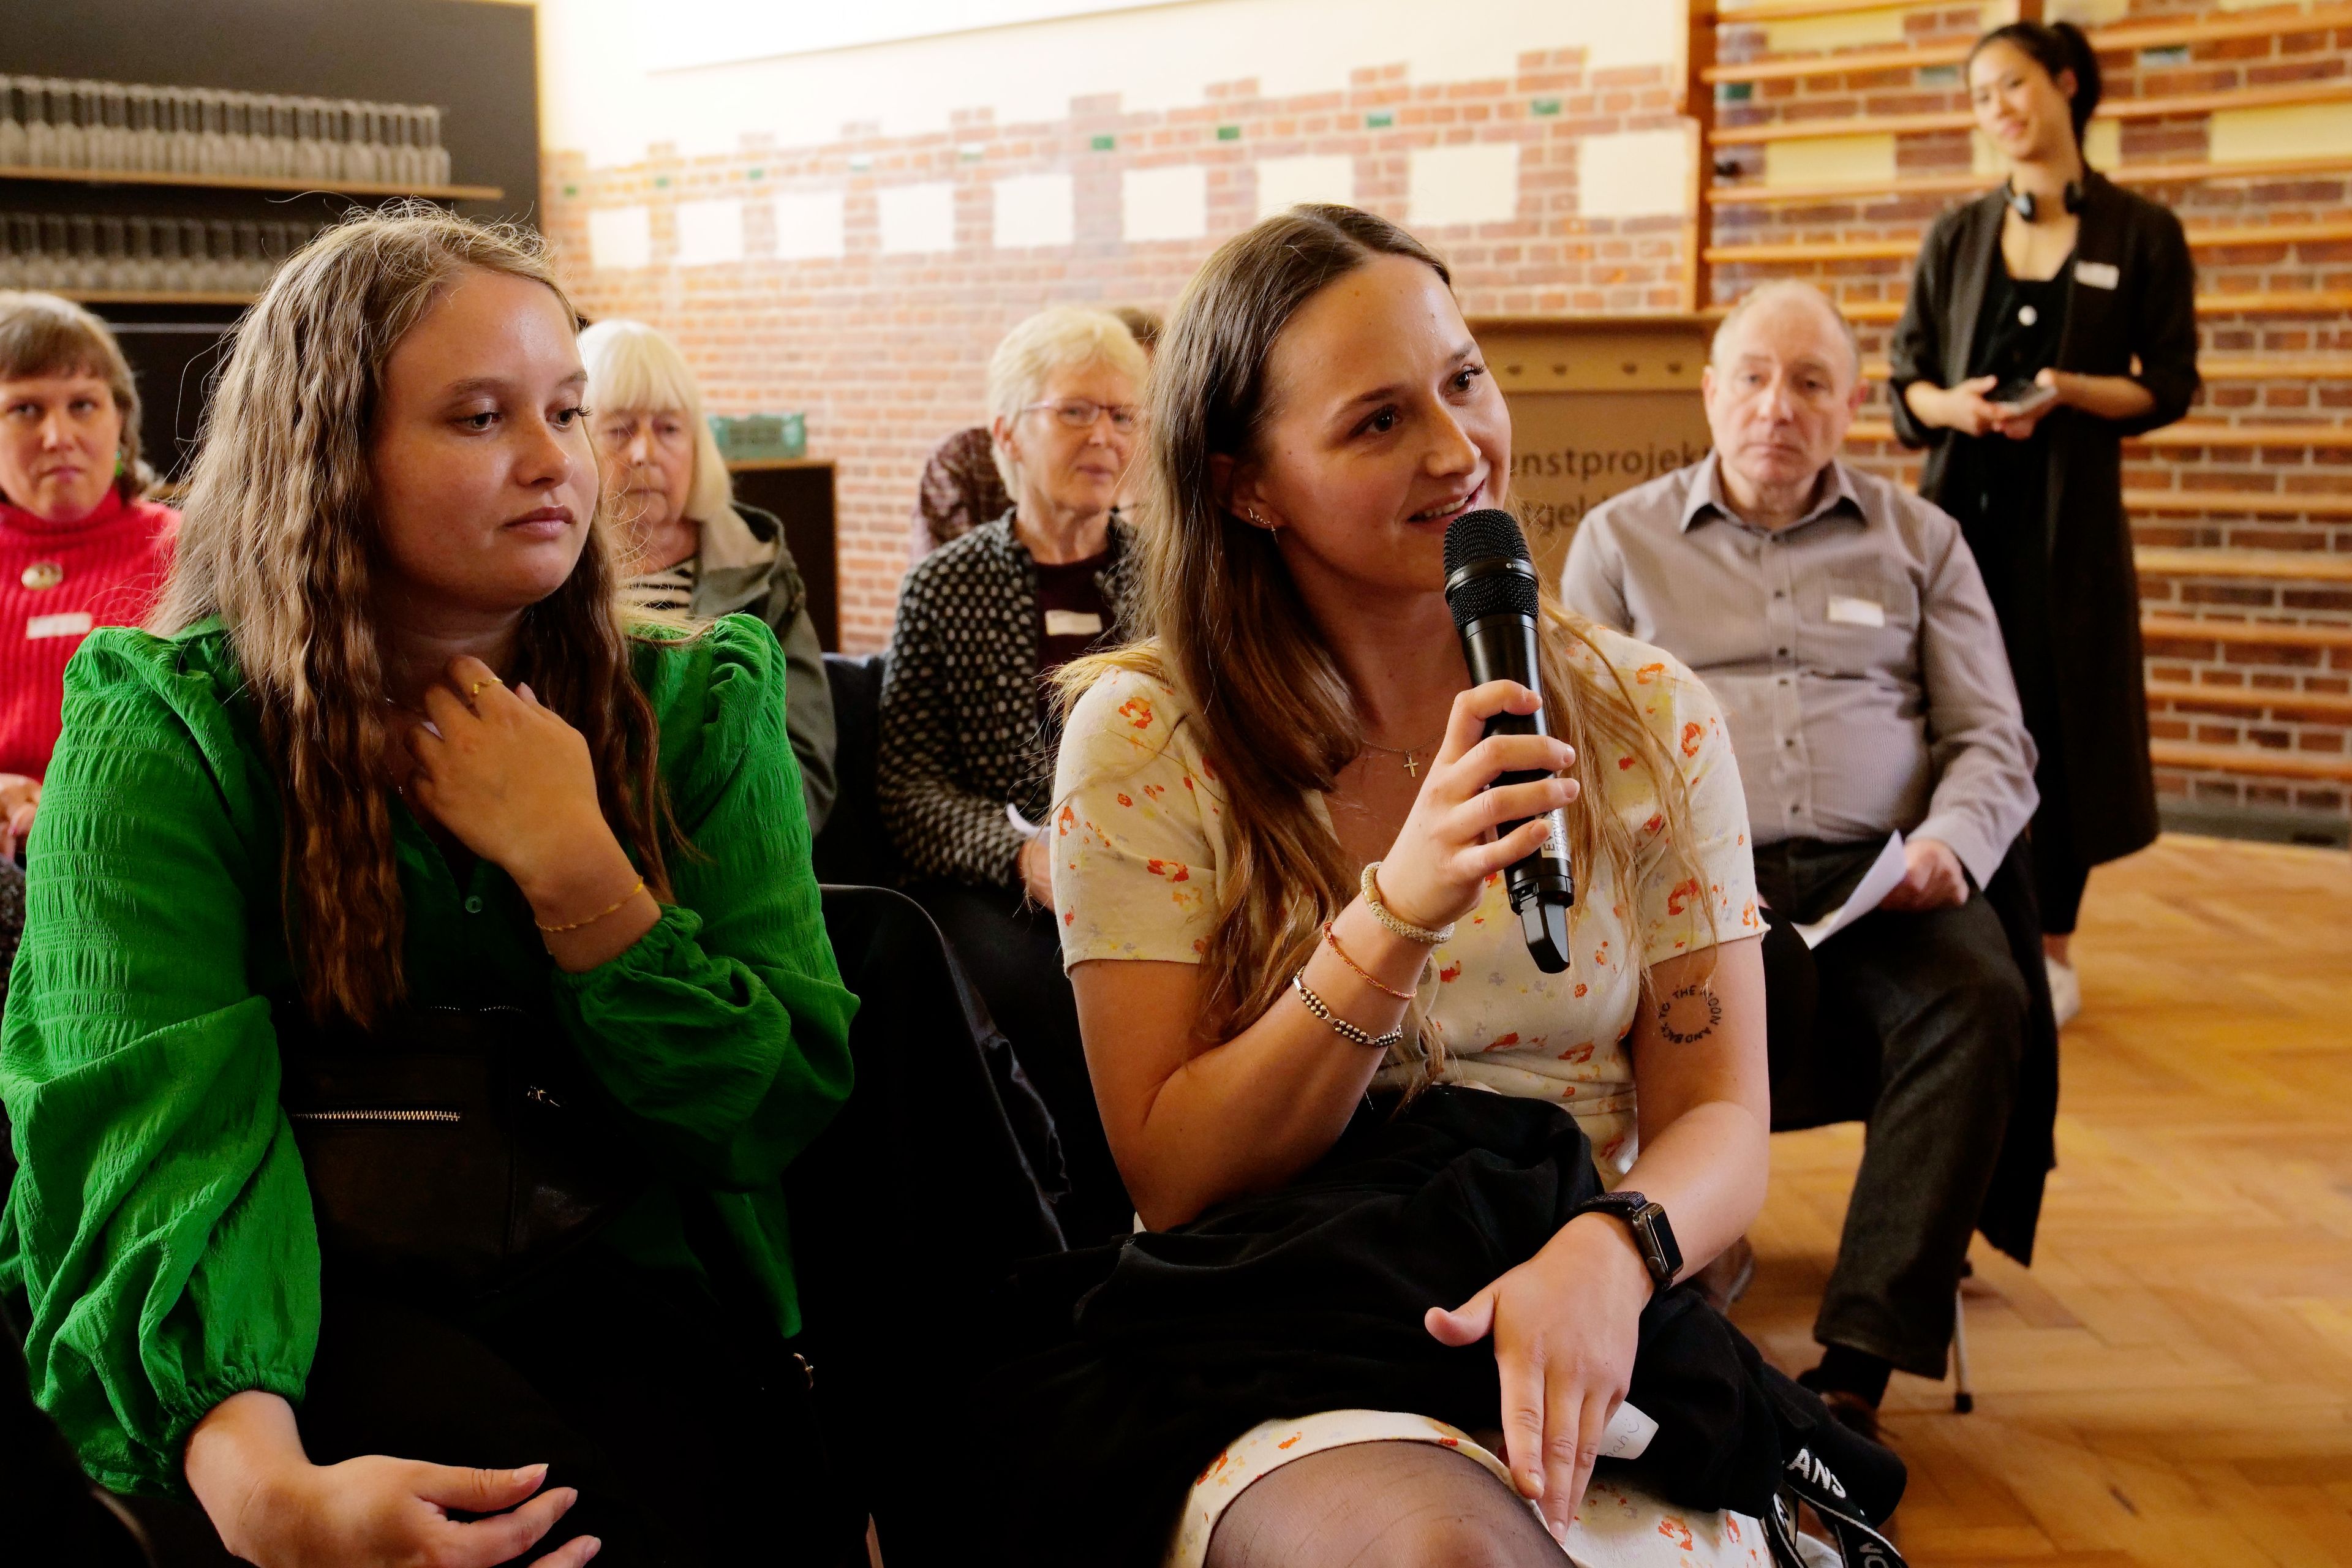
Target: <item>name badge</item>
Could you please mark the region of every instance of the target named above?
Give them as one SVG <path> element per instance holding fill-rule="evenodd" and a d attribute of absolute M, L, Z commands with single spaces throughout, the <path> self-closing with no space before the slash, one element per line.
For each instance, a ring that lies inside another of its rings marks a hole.
<path fill-rule="evenodd" d="M 1832 622 L 1882 629 L 1886 625 L 1885 609 L 1880 604 L 1871 599 L 1843 595 L 1832 595 L 1828 599 L 1827 618 Z"/>
<path fill-rule="evenodd" d="M 1090 612 L 1077 612 L 1057 609 L 1045 611 L 1045 635 L 1053 637 L 1097 636 L 1103 630 L 1103 621 L 1099 615 Z"/>
<path fill-rule="evenodd" d="M 2114 290 L 2118 287 L 2120 278 L 2119 268 L 2112 263 L 2078 259 L 2074 268 L 2074 280 L 2083 285 L 2105 290 Z"/>
<path fill-rule="evenodd" d="M 28 640 L 78 636 L 93 630 L 93 617 L 89 612 L 74 612 L 28 617 L 26 634 Z"/>

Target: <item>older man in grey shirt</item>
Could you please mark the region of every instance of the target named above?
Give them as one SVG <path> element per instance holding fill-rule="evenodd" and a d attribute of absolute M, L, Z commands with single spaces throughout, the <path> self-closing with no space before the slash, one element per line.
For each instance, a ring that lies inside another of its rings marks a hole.
<path fill-rule="evenodd" d="M 2014 1094 L 2028 992 L 2000 920 L 1979 895 L 2034 811 L 2033 758 L 1998 626 L 1977 567 L 1954 519 L 1911 493 L 1834 458 L 1864 392 L 1853 333 L 1824 296 L 1802 283 L 1761 288 L 1722 323 L 1704 383 L 1714 449 L 1705 460 L 1614 498 L 1585 518 L 1568 556 L 1562 595 L 1572 609 L 1669 650 L 1693 668 L 1722 703 L 1748 794 L 1759 889 L 1779 921 L 1809 922 L 1840 907 L 1895 830 L 1905 833 L 1906 877 L 1873 912 L 1813 952 L 1822 1023 L 1865 1042 L 1856 1072 L 1876 1071 L 1876 1093 L 1837 1263 L 1815 1327 L 1827 1352 L 1807 1379 L 1854 1424 L 1871 1428 L 1890 1366 L 1940 1378 L 1951 1331 L 1954 1290 Z"/>

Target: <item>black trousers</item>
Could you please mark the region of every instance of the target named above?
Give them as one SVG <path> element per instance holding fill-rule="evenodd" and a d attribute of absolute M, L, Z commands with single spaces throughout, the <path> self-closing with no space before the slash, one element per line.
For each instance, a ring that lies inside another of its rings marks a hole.
<path fill-rule="evenodd" d="M 1952 1329 L 1955 1290 L 2016 1094 L 2028 994 L 1998 916 L 1974 887 L 1965 905 L 1918 913 L 1875 911 L 1809 952 L 1793 934 L 1776 930 L 1766 942 L 1768 995 L 1783 1000 L 1768 1010 L 1776 1130 L 1864 1120 L 1865 1152 L 1853 1189 L 1838 1256 L 1814 1327 L 1816 1340 L 1868 1352 L 1920 1376 L 1941 1377 Z M 1813 921 L 1839 906 L 1880 847 L 1790 840 L 1756 848 L 1757 880 L 1776 922 Z M 1817 999 L 1808 1027 L 1801 1000 L 1809 992 Z"/>
<path fill-rule="evenodd" d="M 548 1462 L 547 1488 L 577 1487 L 580 1500 L 522 1561 L 531 1561 L 580 1534 L 602 1540 L 597 1563 L 617 1568 L 737 1568 L 742 1564 L 823 1568 L 862 1559 L 863 1518 L 845 1510 L 819 1440 L 806 1376 L 779 1337 L 686 1282 L 645 1274 L 591 1249 L 583 1260 L 506 1300 L 463 1313 L 438 1312 L 328 1280 L 320 1343 L 298 1418 L 307 1453 L 320 1466 L 371 1453 L 497 1469 Z"/>
<path fill-rule="evenodd" d="M 1052 912 L 1027 902 L 1019 889 L 981 889 L 940 880 L 908 889 L 939 925 L 1056 1123 L 1071 1188 L 1057 1206 L 1057 1215 L 1071 1247 L 1112 1239 L 1131 1231 L 1134 1209 L 1110 1152 L 1087 1066 L 1072 988 L 1063 969 L 1060 939 Z"/>

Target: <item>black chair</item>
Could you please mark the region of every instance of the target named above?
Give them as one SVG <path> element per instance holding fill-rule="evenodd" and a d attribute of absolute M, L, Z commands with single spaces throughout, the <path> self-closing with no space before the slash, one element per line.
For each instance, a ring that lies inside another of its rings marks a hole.
<path fill-rule="evenodd" d="M 939 1489 L 908 1480 L 910 1457 L 931 1441 L 928 1418 L 962 1371 L 978 1366 L 997 1341 L 990 1309 L 1013 1262 L 1064 1249 L 1052 1196 L 1062 1177 L 1051 1120 L 933 922 L 909 898 L 884 888 L 828 886 L 822 890 L 826 924 L 845 984 L 862 1001 L 849 1037 L 856 1077 L 850 1099 L 829 1129 L 787 1171 L 795 1264 L 816 1395 L 845 1483 L 857 1488 L 892 1568 L 969 1562 L 971 1542 L 939 1503 Z"/>
<path fill-rule="evenodd" d="M 2040 921 L 2029 840 L 2021 835 L 1982 893 L 1999 917 L 2029 994 L 2016 1096 L 1993 1175 L 1978 1219 L 1978 1230 L 2000 1250 L 2030 1267 L 2043 1187 L 2054 1163 L 2058 1034 L 2042 958 Z M 1801 938 L 1788 924 L 1772 919 L 1764 940 L 1773 1132 L 1868 1120 L 1877 1093 L 1874 1052 L 1817 1026 L 1816 975 Z M 1956 1299 L 1953 1344 L 1954 1410 L 1962 1415 L 1972 1411 L 1963 1288 Z M 1962 1280 L 1972 1272 L 1964 1260 Z"/>
<path fill-rule="evenodd" d="M 879 813 L 877 782 L 879 697 L 887 655 L 856 657 L 827 653 L 823 657 L 836 723 L 835 799 L 825 826 L 813 845 L 813 864 L 821 883 L 887 887 L 898 881 L 898 863 Z"/>

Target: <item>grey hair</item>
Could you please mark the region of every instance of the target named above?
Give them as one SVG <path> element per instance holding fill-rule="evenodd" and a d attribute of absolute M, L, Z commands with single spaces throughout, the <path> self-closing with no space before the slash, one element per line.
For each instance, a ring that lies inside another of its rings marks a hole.
<path fill-rule="evenodd" d="M 1128 376 L 1140 391 L 1150 369 L 1144 353 L 1129 328 L 1117 316 L 1096 308 L 1064 304 L 1040 311 L 1012 328 L 994 351 L 987 372 L 987 400 L 991 416 L 1015 422 L 1025 407 L 1042 395 L 1045 385 L 1057 370 L 1102 364 Z M 992 447 L 993 460 L 1009 492 L 1020 493 L 1017 466 L 1000 442 Z"/>
<path fill-rule="evenodd" d="M 1762 282 L 1736 302 L 1719 323 L 1710 342 L 1709 365 L 1720 369 L 1722 351 L 1738 323 L 1757 306 L 1782 298 L 1800 297 L 1816 303 L 1837 324 L 1848 348 L 1855 378 L 1859 381 L 1862 372 L 1862 353 L 1855 330 L 1834 303 L 1821 289 L 1802 279 L 1784 279 Z"/>

